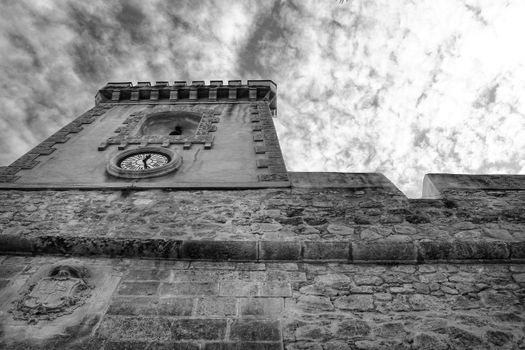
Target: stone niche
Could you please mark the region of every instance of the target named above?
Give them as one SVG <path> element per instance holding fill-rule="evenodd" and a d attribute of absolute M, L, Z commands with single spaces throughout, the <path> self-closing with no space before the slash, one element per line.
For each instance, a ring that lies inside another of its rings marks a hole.
<path fill-rule="evenodd" d="M 165 112 L 155 113 L 147 117 L 139 128 L 136 136 L 140 136 L 157 135 L 161 136 L 168 135 L 172 135 L 193 136 L 196 132 L 202 116 L 200 114 L 188 112 L 176 112 L 169 111 Z"/>

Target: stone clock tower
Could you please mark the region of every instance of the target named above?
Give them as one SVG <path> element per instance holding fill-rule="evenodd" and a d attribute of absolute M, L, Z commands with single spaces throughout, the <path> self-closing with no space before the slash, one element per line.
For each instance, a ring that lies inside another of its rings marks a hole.
<path fill-rule="evenodd" d="M 429 174 L 424 179 L 423 199 L 407 199 L 385 176 L 375 173 L 343 173 L 287 172 L 272 120 L 276 115 L 276 84 L 267 80 L 201 82 L 109 83 L 97 92 L 95 106 L 10 165 L 0 168 L 0 349 L 183 350 L 502 349 L 525 349 L 525 176 Z"/>
<path fill-rule="evenodd" d="M 129 186 L 150 188 L 155 187 L 185 188 L 228 187 L 243 188 L 289 186 L 289 182 L 272 119 L 276 112 L 276 85 L 271 81 L 248 81 L 245 85 L 236 79 L 223 86 L 223 81 L 212 81 L 206 86 L 203 81 L 177 82 L 171 85 L 167 82 L 139 83 L 134 86 L 130 83 L 109 83 L 97 93 L 95 107 L 62 129 L 7 168 L 2 170 L 0 181 L 21 184 L 40 184 L 52 187 L 82 187 L 99 186 L 111 188 Z"/>

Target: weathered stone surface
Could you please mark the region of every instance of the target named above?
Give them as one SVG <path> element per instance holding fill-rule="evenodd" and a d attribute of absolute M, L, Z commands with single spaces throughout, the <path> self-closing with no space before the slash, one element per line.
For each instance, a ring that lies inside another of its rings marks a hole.
<path fill-rule="evenodd" d="M 53 192 L 36 191 L 0 193 L 0 235 L 24 241 L 21 251 L 94 255 L 97 259 L 79 259 L 93 266 L 107 266 L 113 269 L 103 284 L 107 290 L 70 316 L 59 318 L 45 326 L 66 323 L 79 328 L 76 317 L 94 309 L 99 317 L 84 332 L 67 332 L 57 328 L 53 339 L 40 334 L 21 336 L 13 330 L 25 328 L 13 322 L 5 306 L 0 312 L 3 333 L 0 348 L 17 349 L 91 348 L 119 349 L 143 347 L 205 349 L 395 349 L 518 348 L 525 338 L 523 327 L 524 274 L 521 236 L 525 217 L 518 208 L 524 203 L 525 192 L 458 191 L 446 193 L 447 199 L 429 200 L 412 200 L 370 189 L 333 191 L 294 188 L 285 190 L 134 192 L 121 196 L 119 192 L 75 191 Z M 8 305 L 44 272 L 50 261 L 60 261 L 59 257 L 0 257 L 0 289 L 2 305 Z M 116 259 L 101 259 L 100 253 L 117 256 L 180 259 L 183 253 L 187 261 Z M 413 260 L 387 260 L 388 264 L 370 264 L 380 257 L 399 258 L 400 252 Z M 326 262 L 334 257 L 348 257 L 351 244 L 355 260 Z M 29 345 L 29 339 L 39 336 L 43 346 Z M 66 340 L 61 334 L 84 334 Z M 367 264 L 352 264 L 365 255 Z M 247 246 L 252 247 L 255 255 L 245 255 Z M 291 250 L 277 248 L 288 241 Z M 233 242 L 240 245 L 224 245 L 220 242 Z M 410 254 L 418 252 L 418 262 Z"/>
<path fill-rule="evenodd" d="M 418 333 L 414 338 L 414 343 L 413 341 L 414 348 L 424 350 L 443 350 L 448 349 L 448 346 L 442 341 L 438 338 L 434 336 L 424 333 Z"/>
<path fill-rule="evenodd" d="M 283 312 L 284 306 L 284 298 L 244 298 L 239 300 L 239 305 L 240 315 L 246 317 L 262 317 L 269 318 L 267 317 L 279 318 Z"/>
<path fill-rule="evenodd" d="M 219 295 L 224 296 L 254 296 L 258 295 L 259 287 L 260 289 L 260 284 L 256 282 L 236 281 L 223 281 L 225 282 L 220 282 L 219 287 L 219 291 L 220 289 Z"/>
<path fill-rule="evenodd" d="M 11 264 L 7 264 L 5 265 L 1 265 L 0 268 L 0 278 L 4 279 L 13 277 L 17 274 L 21 272 L 26 266 L 27 265 Z"/>
<path fill-rule="evenodd" d="M 282 344 L 279 342 L 223 342 L 219 343 L 208 343 L 204 344 L 204 350 L 241 350 L 245 349 L 250 350 L 282 350 Z"/>
<path fill-rule="evenodd" d="M 468 331 L 455 327 L 448 327 L 441 329 L 437 329 L 436 332 L 446 335 L 450 344 L 455 348 L 462 348 L 464 349 L 480 347 L 482 344 L 481 338 L 475 335 Z"/>
<path fill-rule="evenodd" d="M 166 298 L 160 299 L 149 297 L 135 297 L 125 298 L 121 297 L 113 299 L 107 312 L 108 314 L 113 315 L 146 316 L 160 315 L 171 316 L 187 316 L 191 315 L 193 307 L 193 300 L 188 298 Z"/>
<path fill-rule="evenodd" d="M 337 326 L 335 334 L 337 338 L 342 339 L 349 339 L 363 337 L 369 335 L 371 329 L 369 325 L 364 321 L 356 319 L 345 319 L 336 325 Z"/>
<path fill-rule="evenodd" d="M 256 264 L 200 265 L 123 260 L 111 263 L 123 278 L 120 283 L 115 283 L 115 291 L 107 302 L 97 336 L 102 343 L 115 348 L 138 346 L 148 343 L 177 348 L 178 344 L 193 346 L 194 339 L 201 339 L 197 344 L 237 349 L 246 348 L 261 349 L 278 347 L 282 337 L 285 347 L 296 348 L 328 345 L 336 349 L 344 344 L 353 344 L 370 348 L 411 347 L 429 348 L 433 344 L 438 349 L 467 347 L 471 342 L 479 348 L 515 348 L 522 338 L 522 324 L 525 317 L 522 310 L 523 288 L 515 282 L 514 276 L 524 274 L 518 265 L 467 264 L 403 265 L 356 265 L 344 263 L 316 264 L 294 263 Z M 23 280 L 40 270 L 35 266 L 41 258 L 25 258 L 16 262 L 10 258 L 1 261 L 16 265 L 19 272 L 7 273 L 9 283 L 3 290 L 11 290 Z"/>
<path fill-rule="evenodd" d="M 163 319 L 147 317 L 127 318 L 112 316 L 106 316 L 100 326 L 98 333 L 100 337 L 115 340 L 159 341 L 163 342 L 171 340 L 170 324 L 168 319 Z"/>
<path fill-rule="evenodd" d="M 350 253 L 350 244 L 346 242 L 313 242 L 307 241 L 303 243 L 303 258 L 306 260 L 348 260 L 351 258 Z"/>
<path fill-rule="evenodd" d="M 197 300 L 197 303 L 195 313 L 198 316 L 214 317 L 218 317 L 235 316 L 237 313 L 237 302 L 235 298 L 215 297 L 202 297 Z"/>
<path fill-rule="evenodd" d="M 461 199 L 440 201 L 408 200 L 376 190 L 339 192 L 300 190 L 285 193 L 270 189 L 246 191 L 178 191 L 177 194 L 157 191 L 132 192 L 127 196 L 106 197 L 103 191 L 67 191 L 50 194 L 43 191 L 26 192 L 4 191 L 0 198 L 8 215 L 17 212 L 16 220 L 0 221 L 0 237 L 2 250 L 38 253 L 67 253 L 79 255 L 91 255 L 159 257 L 174 259 L 204 259 L 257 260 L 257 252 L 253 245 L 260 235 L 272 234 L 276 241 L 325 242 L 385 243 L 381 240 L 409 243 L 427 239 L 451 242 L 461 232 L 475 231 L 480 247 L 470 251 L 460 248 L 447 255 L 459 259 L 479 259 L 475 256 L 482 254 L 482 259 L 500 259 L 508 254 L 503 247 L 496 245 L 490 246 L 496 237 L 507 243 L 512 255 L 506 258 L 521 259 L 521 242 L 514 242 L 523 231 L 518 220 L 521 214 L 511 208 L 524 200 L 519 192 L 498 193 L 496 198 L 484 192 L 455 192 L 450 195 Z M 381 203 L 383 208 L 394 215 L 425 216 L 432 218 L 431 225 L 405 221 L 392 228 L 382 218 L 369 211 L 383 209 L 366 207 L 370 197 Z M 313 224 L 317 234 L 309 236 L 295 226 L 304 224 L 305 220 Z M 299 219 L 298 223 L 280 224 L 276 219 L 289 214 L 289 218 Z M 312 196 L 324 198 L 315 202 L 333 204 L 330 206 L 312 206 Z M 145 209 L 154 224 L 154 228 L 140 216 Z M 500 224 L 485 220 L 479 221 L 484 217 L 501 218 Z M 363 226 L 354 220 L 362 216 L 370 225 Z M 303 248 L 305 253 L 324 256 L 318 252 Z M 54 202 L 53 206 L 31 204 L 27 202 L 42 203 Z M 304 258 L 295 249 L 293 258 Z M 320 217 L 327 222 L 323 223 L 311 219 Z M 94 210 L 91 202 L 103 209 Z M 119 225 L 113 225 L 115 218 L 119 218 Z M 17 203 L 18 197 L 28 201 Z M 209 203 L 224 203 L 220 207 Z M 495 200 L 498 206 L 490 206 Z M 29 210 L 33 207 L 38 207 L 37 211 Z M 199 211 L 191 208 L 206 208 Z M 444 205 L 454 202 L 455 206 Z"/>
<path fill-rule="evenodd" d="M 301 246 L 299 242 L 290 242 L 268 241 L 259 241 L 259 258 L 263 260 L 300 260 L 301 256 Z"/>
<path fill-rule="evenodd" d="M 302 312 L 309 313 L 315 313 L 321 311 L 333 311 L 334 307 L 330 299 L 331 298 L 309 295 L 303 295 L 298 298 L 296 304 L 289 306 L 295 308 L 293 309 L 298 309 Z M 287 306 L 288 309 L 288 303 Z"/>
<path fill-rule="evenodd" d="M 509 259 L 510 253 L 507 244 L 503 242 L 491 241 L 482 241 L 484 242 L 470 241 L 467 242 L 463 241 L 443 242 L 433 241 L 423 241 L 418 243 L 418 257 L 420 261 L 444 261 L 467 260 L 502 260 Z"/>
<path fill-rule="evenodd" d="M 278 321 L 250 320 L 241 320 L 243 319 L 234 321 L 231 325 L 231 332 L 230 336 L 232 340 L 249 341 L 258 341 L 262 340 L 269 341 L 279 341 L 281 337 L 280 334 L 280 326 Z"/>
<path fill-rule="evenodd" d="M 290 282 L 282 281 L 281 282 L 277 281 L 269 281 L 258 285 L 258 296 L 277 297 L 291 297 L 291 286 Z"/>
<path fill-rule="evenodd" d="M 525 261 L 525 242 L 521 241 L 523 242 L 513 242 L 509 243 L 511 252 L 511 258 L 514 260 Z"/>
<path fill-rule="evenodd" d="M 354 282 L 358 285 L 380 285 L 384 282 L 382 278 L 378 276 L 360 275 L 355 275 L 353 276 Z"/>
<path fill-rule="evenodd" d="M 334 306 L 339 309 L 344 310 L 369 311 L 374 309 L 373 297 L 370 295 L 362 295 L 356 294 L 354 295 L 344 296 L 334 300 Z"/>
<path fill-rule="evenodd" d="M 380 325 L 378 329 L 375 330 L 375 334 L 377 337 L 389 339 L 399 337 L 403 337 L 407 335 L 407 333 L 402 323 L 385 323 Z"/>
<path fill-rule="evenodd" d="M 393 242 L 391 243 L 352 243 L 352 261 L 357 262 L 363 261 L 366 262 L 415 262 L 417 257 L 416 249 L 413 243 L 403 243 Z"/>
<path fill-rule="evenodd" d="M 104 350 L 140 350 L 149 348 L 161 350 L 199 350 L 199 345 L 186 342 L 168 342 L 164 343 L 150 342 L 132 342 L 120 341 L 122 342 L 108 341 L 104 346 Z"/>
<path fill-rule="evenodd" d="M 175 283 L 162 283 L 160 290 L 160 295 L 164 296 L 177 295 L 216 295 L 219 291 L 219 287 L 218 283 L 210 282 L 177 282 Z"/>
<path fill-rule="evenodd" d="M 237 242 L 231 241 L 184 241 L 180 248 L 180 254 L 181 258 L 186 259 L 223 260 L 255 260 L 257 255 L 255 242 L 249 242 L 241 241 Z"/>
<path fill-rule="evenodd" d="M 148 269 L 142 269 L 138 270 L 131 270 L 126 273 L 125 280 L 151 280 L 155 281 L 160 280 L 167 280 L 170 275 L 171 270 Z"/>
<path fill-rule="evenodd" d="M 332 234 L 336 235 L 345 236 L 350 236 L 354 234 L 354 228 L 349 226 L 336 224 L 329 224 L 327 227 L 327 231 Z"/>
<path fill-rule="evenodd" d="M 499 347 L 502 347 L 511 343 L 512 342 L 514 337 L 512 333 L 505 332 L 499 331 L 492 331 L 490 330 L 486 332 L 486 337 L 489 343 L 493 344 Z"/>
<path fill-rule="evenodd" d="M 118 294 L 123 295 L 156 295 L 160 284 L 157 282 L 125 282 L 120 285 L 118 290 Z"/>

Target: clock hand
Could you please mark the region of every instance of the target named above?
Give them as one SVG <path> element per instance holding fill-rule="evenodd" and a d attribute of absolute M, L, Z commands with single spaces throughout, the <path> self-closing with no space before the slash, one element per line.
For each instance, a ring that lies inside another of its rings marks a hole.
<path fill-rule="evenodd" d="M 150 153 L 149 155 L 148 153 L 142 160 L 144 165 L 144 169 L 148 169 L 148 165 L 147 162 L 151 157 Z"/>

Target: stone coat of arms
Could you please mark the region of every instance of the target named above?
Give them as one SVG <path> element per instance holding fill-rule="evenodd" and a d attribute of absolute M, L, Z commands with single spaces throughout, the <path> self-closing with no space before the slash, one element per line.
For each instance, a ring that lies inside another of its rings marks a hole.
<path fill-rule="evenodd" d="M 86 281 L 87 271 L 84 269 L 68 266 L 58 266 L 53 269 L 47 277 L 43 277 L 36 283 L 30 286 L 24 295 L 16 302 L 14 307 L 11 311 L 15 319 L 28 321 L 30 323 L 36 323 L 40 320 L 51 320 L 65 314 L 71 313 L 75 309 L 83 304 L 90 295 L 91 288 Z"/>

